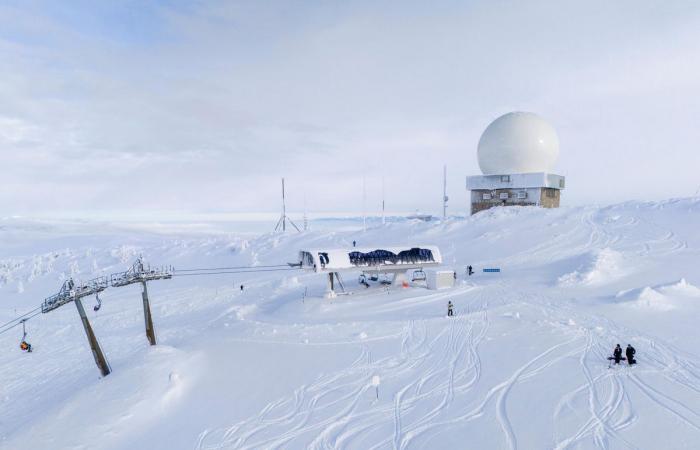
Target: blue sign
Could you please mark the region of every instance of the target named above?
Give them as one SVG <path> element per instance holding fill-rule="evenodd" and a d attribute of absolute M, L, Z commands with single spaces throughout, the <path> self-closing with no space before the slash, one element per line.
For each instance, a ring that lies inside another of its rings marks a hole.
<path fill-rule="evenodd" d="M 484 267 L 483 272 L 500 272 L 500 268 L 485 268 Z"/>

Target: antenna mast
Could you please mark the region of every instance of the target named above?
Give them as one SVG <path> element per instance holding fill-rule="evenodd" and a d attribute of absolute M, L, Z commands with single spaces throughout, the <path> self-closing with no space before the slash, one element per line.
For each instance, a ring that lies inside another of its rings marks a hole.
<path fill-rule="evenodd" d="M 447 195 L 446 188 L 447 184 L 446 179 L 447 169 L 445 164 L 443 167 L 443 220 L 446 220 L 447 216 L 447 203 L 449 199 Z"/>
<path fill-rule="evenodd" d="M 306 202 L 306 192 L 304 192 L 304 204 L 303 223 L 303 227 L 304 231 L 307 231 L 308 229 L 308 220 Z"/>
<path fill-rule="evenodd" d="M 298 232 L 302 231 L 296 226 L 292 220 L 288 218 L 286 214 L 285 191 L 285 185 L 284 178 L 282 178 L 282 213 L 280 218 L 276 225 L 275 230 L 276 231 L 281 227 L 283 232 L 287 231 L 286 230 L 286 224 L 287 220 Z"/>
<path fill-rule="evenodd" d="M 363 197 L 362 198 L 363 220 L 363 230 L 366 231 L 366 188 L 365 177 L 363 174 L 362 181 L 362 193 Z"/>
<path fill-rule="evenodd" d="M 384 225 L 386 224 L 385 215 L 385 181 L 383 176 L 382 179 L 382 224 Z"/>

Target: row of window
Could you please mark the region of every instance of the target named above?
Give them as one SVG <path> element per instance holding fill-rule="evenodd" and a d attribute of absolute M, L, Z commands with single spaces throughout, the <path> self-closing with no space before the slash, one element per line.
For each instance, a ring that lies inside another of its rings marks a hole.
<path fill-rule="evenodd" d="M 508 183 L 512 180 L 511 179 L 510 175 L 501 175 L 500 178 L 500 182 L 503 183 Z M 565 187 L 565 182 L 564 178 L 560 178 L 559 181 L 559 187 L 562 189 L 566 188 Z"/>
<path fill-rule="evenodd" d="M 527 197 L 527 192 L 523 191 L 522 191 L 515 193 L 515 197 L 518 199 L 526 199 Z M 498 198 L 502 200 L 506 200 L 510 197 L 509 193 L 505 192 L 501 192 L 503 193 L 499 193 Z M 484 193 L 482 198 L 484 199 L 482 200 L 490 200 L 494 197 L 489 193 Z"/>

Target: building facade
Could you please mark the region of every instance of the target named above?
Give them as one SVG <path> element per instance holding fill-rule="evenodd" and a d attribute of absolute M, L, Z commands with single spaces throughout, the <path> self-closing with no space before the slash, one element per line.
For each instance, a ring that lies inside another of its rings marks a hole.
<path fill-rule="evenodd" d="M 541 172 L 542 173 L 532 173 L 472 176 L 467 177 L 467 189 L 471 191 L 470 198 L 471 214 L 498 206 L 537 206 L 547 208 L 559 208 L 561 191 L 565 188 L 565 177 L 553 174 Z"/>

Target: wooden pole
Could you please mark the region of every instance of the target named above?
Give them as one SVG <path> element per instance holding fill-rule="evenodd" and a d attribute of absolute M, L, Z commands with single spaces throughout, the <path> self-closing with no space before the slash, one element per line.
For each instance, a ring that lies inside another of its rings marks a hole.
<path fill-rule="evenodd" d="M 74 301 L 76 305 L 83 324 L 88 341 L 96 363 L 103 377 L 108 375 L 111 371 L 89 322 L 81 301 L 79 298 Z"/>
<path fill-rule="evenodd" d="M 150 307 L 146 282 L 144 281 L 142 282 L 143 290 L 142 295 L 145 324 L 146 334 L 149 341 L 150 345 L 156 345 L 156 340 Z"/>

